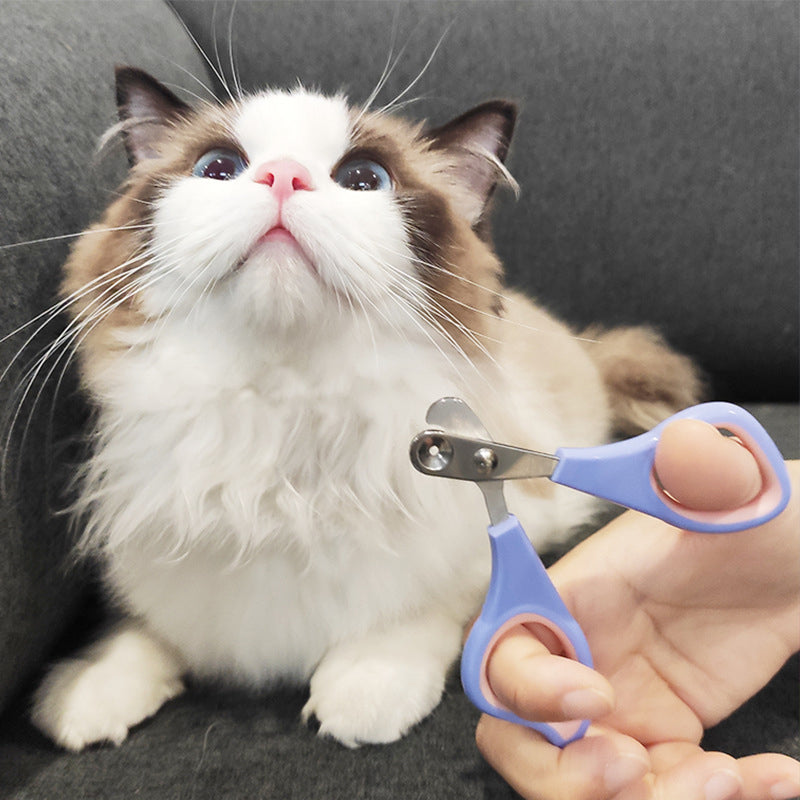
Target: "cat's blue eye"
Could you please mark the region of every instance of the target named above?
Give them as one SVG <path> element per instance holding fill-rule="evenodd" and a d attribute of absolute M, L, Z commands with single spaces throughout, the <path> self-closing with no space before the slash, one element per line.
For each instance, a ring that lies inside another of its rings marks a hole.
<path fill-rule="evenodd" d="M 333 176 L 334 181 L 344 188 L 356 191 L 367 191 L 388 190 L 392 188 L 392 180 L 387 170 L 376 162 L 365 158 L 358 158 L 345 162 L 339 166 Z"/>
<path fill-rule="evenodd" d="M 243 157 L 235 151 L 224 149 L 214 149 L 203 155 L 195 164 L 192 171 L 192 176 L 221 180 L 229 180 L 235 178 L 247 168 L 247 164 Z"/>

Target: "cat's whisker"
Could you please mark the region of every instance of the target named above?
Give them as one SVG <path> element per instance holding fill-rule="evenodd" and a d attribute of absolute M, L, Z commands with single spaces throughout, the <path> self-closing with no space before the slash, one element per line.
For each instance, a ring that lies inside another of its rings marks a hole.
<path fill-rule="evenodd" d="M 381 248 L 391 255 L 404 257 L 423 269 L 429 269 L 451 277 L 460 282 L 480 290 L 505 301 L 513 302 L 513 299 L 494 289 L 469 279 L 453 270 L 458 268 L 454 265 L 450 264 L 453 269 L 449 269 L 433 262 L 422 259 L 417 256 L 390 250 L 384 244 Z M 415 229 L 419 235 L 429 238 L 421 231 Z M 480 309 L 471 309 L 477 311 Z"/>
<path fill-rule="evenodd" d="M 379 351 L 372 322 L 364 304 L 365 302 L 371 306 L 376 313 L 388 323 L 389 321 L 378 307 L 376 303 L 357 287 L 348 277 L 343 275 L 346 281 L 349 285 L 347 289 L 347 296 L 352 296 L 359 306 L 362 312 L 362 318 L 366 322 L 374 357 L 379 360 Z M 351 303 L 351 315 L 354 310 Z"/>
<path fill-rule="evenodd" d="M 379 259 L 378 263 L 397 280 L 399 280 L 408 293 L 408 299 L 412 301 L 412 306 L 419 306 L 421 299 L 434 306 L 439 316 L 448 321 L 458 330 L 462 332 L 488 359 L 496 364 L 495 360 L 480 340 L 476 337 L 475 332 L 470 329 L 430 296 L 429 291 L 430 287 L 418 278 L 394 266 L 385 259 Z M 470 362 L 471 366 L 475 366 L 461 347 L 457 345 L 453 337 L 449 336 L 451 343 L 455 345 L 460 354 Z M 374 254 L 370 254 L 355 242 L 351 242 L 351 245 L 359 249 L 365 256 L 375 258 Z M 443 327 L 437 324 L 437 328 Z"/>
<path fill-rule="evenodd" d="M 180 270 L 180 264 L 169 265 L 175 251 L 168 249 L 173 245 L 182 243 L 183 239 L 191 239 L 198 252 L 205 243 L 213 242 L 215 235 L 211 230 L 206 232 L 204 236 L 199 237 L 194 233 L 180 237 L 176 237 L 172 240 L 162 244 L 158 251 L 152 250 L 158 279 L 164 278 Z M 167 322 L 169 317 L 175 310 L 186 295 L 215 265 L 216 255 L 206 261 L 202 268 L 192 272 L 180 281 L 164 304 L 165 310 L 160 316 L 160 323 L 163 327 Z M 223 278 L 213 275 L 207 282 L 192 307 L 193 312 L 198 305 L 201 299 Z M 230 273 L 227 269 L 221 277 L 225 277 Z M 158 335 L 157 329 L 153 335 Z"/>
<path fill-rule="evenodd" d="M 464 350 L 452 335 L 439 321 L 424 308 L 413 307 L 413 312 L 418 328 L 423 331 L 448 363 L 454 375 L 458 377 L 460 384 L 465 386 L 470 385 L 476 380 L 490 388 L 491 384 L 484 372 L 480 370 L 471 357 Z M 428 329 L 438 335 L 459 358 L 458 363 L 454 362 L 445 352 L 444 347 L 438 343 L 435 337 L 427 334 Z M 466 366 L 469 370 L 469 378 L 465 373 L 463 368 L 459 364 Z"/>
<path fill-rule="evenodd" d="M 135 257 L 91 281 L 80 289 L 65 297 L 5 337 L 0 343 L 23 330 L 39 320 L 45 319 L 28 337 L 8 363 L 0 375 L 0 383 L 4 380 L 27 348 L 58 316 L 72 304 L 82 299 L 93 292 L 102 287 L 107 287 L 101 295 L 110 289 L 113 290 L 115 286 L 126 281 L 139 270 L 146 268 L 147 264 L 136 264 L 132 267 L 129 266 L 139 258 Z M 59 335 L 63 335 L 63 330 Z"/>
<path fill-rule="evenodd" d="M 138 230 L 150 227 L 145 224 L 133 224 L 109 228 L 89 229 L 85 231 L 74 233 L 57 235 L 19 242 L 2 245 L 0 245 L 0 251 L 5 251 L 25 246 L 35 245 L 78 238 L 88 235 L 94 235 L 104 233 L 128 230 Z"/>
<path fill-rule="evenodd" d="M 357 287 L 345 272 L 339 271 L 336 276 L 339 286 L 332 287 L 334 296 L 336 297 L 336 305 L 340 318 L 344 312 L 342 305 L 342 299 L 346 302 L 351 317 L 356 317 L 356 311 L 353 302 L 353 294 L 357 291 Z"/>
<path fill-rule="evenodd" d="M 214 268 L 214 262 L 212 258 L 202 268 L 183 278 L 178 284 L 164 303 L 165 311 L 159 315 L 157 326 L 153 331 L 152 338 L 157 338 L 188 293 Z M 206 282 L 192 306 L 187 316 L 188 320 L 197 310 L 203 298 L 211 288 L 219 282 L 218 276 L 213 275 Z M 180 267 L 161 264 L 157 279 L 159 280 L 179 270 Z"/>
<path fill-rule="evenodd" d="M 385 266 L 404 290 L 408 292 L 409 298 L 415 305 L 424 309 L 430 318 L 437 316 L 448 322 L 460 331 L 490 358 L 492 358 L 485 348 L 475 337 L 474 333 L 465 325 L 427 293 L 429 288 L 423 282 L 404 272 L 386 264 Z"/>
<path fill-rule="evenodd" d="M 148 264 L 146 263 L 114 277 L 103 290 L 86 305 L 48 347 L 41 360 L 46 361 L 48 357 L 72 337 L 73 332 L 80 329 L 86 319 L 93 319 L 97 315 L 103 317 L 106 313 L 108 302 L 114 303 L 119 296 L 131 290 L 127 280 L 139 270 L 147 268 Z"/>
<path fill-rule="evenodd" d="M 454 375 L 461 376 L 460 370 L 427 328 L 419 317 L 419 310 L 410 308 L 403 298 L 397 296 L 393 291 L 388 294 L 396 301 L 396 305 L 403 314 L 405 314 L 415 327 L 436 349 L 448 365 Z"/>
<path fill-rule="evenodd" d="M 436 330 L 448 343 L 470 368 L 471 373 L 477 376 L 479 380 L 489 384 L 484 372 L 451 333 L 442 323 L 442 321 L 449 323 L 456 331 L 460 331 L 468 341 L 472 343 L 485 358 L 499 369 L 500 365 L 471 329 L 444 308 L 427 296 L 423 305 L 420 305 L 418 297 L 418 287 L 414 286 L 410 293 L 411 306 L 424 322 Z"/>
<path fill-rule="evenodd" d="M 211 23 L 212 41 L 213 51 L 218 74 L 225 75 L 219 50 L 219 44 L 217 32 L 217 18 L 218 4 L 215 2 L 212 9 Z M 229 88 L 227 93 L 232 94 Z M 231 100 L 233 100 L 234 96 L 231 96 Z"/>
<path fill-rule="evenodd" d="M 12 439 L 17 433 L 19 420 L 28 397 L 36 383 L 40 373 L 50 356 L 49 349 L 36 363 L 36 369 L 26 374 L 12 396 L 14 400 L 13 406 L 14 411 L 10 418 L 4 421 L 3 427 L 5 432 L 2 457 L 0 461 L 0 485 L 4 494 L 8 488 L 9 463 L 8 459 L 12 449 L 11 444 Z M 50 376 L 64 354 L 68 353 L 68 360 L 72 358 L 73 351 L 65 348 L 56 360 L 54 366 L 41 383 L 32 404 L 19 440 L 19 449 L 24 450 L 35 410 L 47 385 Z M 60 378 L 58 384 L 53 394 L 53 405 L 62 382 Z"/>
<path fill-rule="evenodd" d="M 228 45 L 228 58 L 231 71 L 234 88 L 239 99 L 242 100 L 244 96 L 243 89 L 234 58 L 233 47 L 233 23 L 238 0 L 233 0 L 229 17 L 227 33 Z"/>
<path fill-rule="evenodd" d="M 462 332 L 493 363 L 497 363 L 482 343 L 475 338 L 475 334 L 442 306 L 435 311 L 420 304 L 420 299 L 430 304 L 431 298 L 426 295 L 427 285 L 415 277 L 406 273 L 384 260 L 379 260 L 380 266 L 388 271 L 397 281 L 394 287 L 389 287 L 389 296 L 393 302 L 434 347 L 445 360 L 455 375 L 461 376 L 462 382 L 466 380 L 461 371 L 439 342 L 431 335 L 426 326 L 430 326 L 436 333 L 440 335 L 455 352 L 470 368 L 480 380 L 488 383 L 488 380 L 469 355 L 437 318 L 437 314 Z M 380 317 L 397 333 L 401 335 L 394 323 L 384 314 L 373 300 L 364 293 L 364 298 Z M 349 241 L 350 246 L 354 246 L 361 251 L 363 255 L 374 258 L 374 253 L 369 253 L 355 242 Z M 398 294 L 398 290 L 402 290 L 404 294 Z"/>
<path fill-rule="evenodd" d="M 495 357 L 481 340 L 481 336 L 490 342 L 499 343 L 499 340 L 491 338 L 487 335 L 477 332 L 470 328 L 460 320 L 451 312 L 435 300 L 429 297 L 428 299 L 429 310 L 432 315 L 451 325 L 479 350 L 481 354 L 494 364 L 497 364 Z"/>
<path fill-rule="evenodd" d="M 72 335 L 73 329 L 78 330 L 83 326 L 90 324 L 95 320 L 100 321 L 117 308 L 133 299 L 138 295 L 141 282 L 138 275 L 148 270 L 154 265 L 154 260 L 145 247 L 141 252 L 127 263 L 139 261 L 133 268 L 113 277 L 101 292 L 88 303 L 75 317 L 59 338 Z M 74 304 L 78 292 L 66 299 Z M 83 297 L 89 292 L 85 290 L 78 296 Z"/>
<path fill-rule="evenodd" d="M 160 318 L 160 323 L 162 327 L 166 325 L 171 314 L 175 313 L 181 301 L 192 288 L 201 282 L 205 276 L 211 273 L 198 293 L 187 315 L 187 320 L 196 315 L 204 302 L 218 285 L 231 275 L 231 266 L 229 265 L 222 275 L 214 273 L 215 262 L 213 258 L 208 260 L 198 271 L 195 276 L 187 276 L 176 288 L 166 302 L 167 310 Z M 160 334 L 157 328 L 153 334 L 154 339 Z M 204 240 L 211 240 L 213 236 L 207 235 Z M 181 292 L 172 303 L 177 291 Z M 170 269 L 165 274 L 169 274 L 174 270 Z"/>
<path fill-rule="evenodd" d="M 0 462 L 0 472 L 3 487 L 7 487 L 8 463 L 7 457 L 11 450 L 11 438 L 18 429 L 19 418 L 33 389 L 39 380 L 39 389 L 34 396 L 25 426 L 22 431 L 20 447 L 24 447 L 35 410 L 39 403 L 44 390 L 61 360 L 68 355 L 56 388 L 56 394 L 60 387 L 67 367 L 77 348 L 86 337 L 77 338 L 85 326 L 79 316 L 46 347 L 23 375 L 15 392 L 14 412 L 5 425 L 5 444 Z M 53 356 L 61 351 L 44 377 L 40 380 L 43 371 Z M 97 319 L 95 325 L 99 323 L 106 314 L 93 314 L 90 319 Z M 127 278 L 118 276 L 112 284 L 112 289 Z M 2 375 L 5 376 L 8 371 L 8 366 Z"/>
<path fill-rule="evenodd" d="M 354 284 L 353 288 L 356 293 L 362 295 L 365 301 L 383 321 L 399 340 L 404 340 L 408 338 L 406 332 L 399 328 L 395 320 L 392 319 L 387 310 L 383 309 L 374 298 L 369 297 L 367 293 L 360 289 Z M 364 318 L 369 326 L 373 339 L 373 348 L 375 352 L 376 359 L 380 360 L 380 354 L 377 347 L 372 329 L 372 321 L 361 303 Z M 390 299 L 396 304 L 404 301 L 396 295 L 390 291 Z"/>
<path fill-rule="evenodd" d="M 396 285 L 389 288 L 388 297 L 392 299 L 396 307 L 412 322 L 415 329 L 422 333 L 425 338 L 432 344 L 449 366 L 454 374 L 464 380 L 463 373 L 432 334 L 429 327 L 443 338 L 477 375 L 481 379 L 485 380 L 485 378 L 469 356 L 447 330 L 424 307 L 420 306 L 417 294 L 406 287 L 407 295 L 399 295 L 397 290 L 404 287 Z"/>
<path fill-rule="evenodd" d="M 109 189 L 101 189 L 104 193 L 116 197 L 124 198 L 127 200 L 135 202 L 145 206 L 153 208 L 157 207 L 156 203 L 139 198 L 130 196 L 118 191 Z"/>
<path fill-rule="evenodd" d="M 207 85 L 203 80 L 181 64 L 170 60 L 171 64 L 179 69 L 199 85 L 211 101 L 216 101 L 216 95 L 212 88 Z M 198 96 L 184 87 L 179 88 L 191 96 Z M 208 102 L 208 99 L 198 98 L 203 102 Z"/>
<path fill-rule="evenodd" d="M 449 263 L 450 269 L 439 264 L 419 259 L 414 259 L 417 264 L 424 269 L 430 269 L 440 273 L 472 287 L 488 293 L 498 298 L 506 306 L 517 306 L 524 302 L 512 296 L 481 284 L 467 278 L 457 272 L 455 265 Z M 573 333 L 559 330 L 551 331 L 510 319 L 503 314 L 495 315 L 478 308 L 463 304 L 466 308 L 479 314 L 485 314 L 503 323 L 544 336 L 567 337 L 584 343 L 597 344 L 599 340 L 591 338 L 579 336 Z"/>
<path fill-rule="evenodd" d="M 354 121 L 354 128 L 371 108 L 372 104 L 380 93 L 389 78 L 396 68 L 411 41 L 411 36 L 406 42 L 401 49 L 396 58 L 394 58 L 394 51 L 398 28 L 399 6 L 395 11 L 389 48 L 386 62 L 376 85 L 370 94 L 361 106 L 360 110 Z"/>
<path fill-rule="evenodd" d="M 349 286 L 344 293 L 336 292 L 337 296 L 343 294 L 353 311 L 351 296 L 351 292 L 362 298 L 358 301 L 366 320 L 370 319 L 363 305 L 363 301 L 367 303 L 375 312 L 399 337 L 406 338 L 405 334 L 399 330 L 393 320 L 380 308 L 376 302 L 354 284 L 345 273 L 339 273 L 338 279 Z M 411 320 L 415 328 L 423 333 L 425 337 L 432 343 L 457 374 L 457 369 L 452 361 L 414 315 L 403 297 L 400 297 L 390 290 L 386 299 L 391 299 L 393 303 L 405 316 Z"/>
<path fill-rule="evenodd" d="M 426 94 L 415 95 L 415 96 L 399 102 L 394 103 L 390 109 L 392 113 L 402 110 L 422 101 L 429 99 L 434 96 L 430 93 L 424 93 Z"/>
<path fill-rule="evenodd" d="M 440 315 L 460 330 L 488 357 L 494 360 L 489 352 L 480 340 L 484 340 L 491 343 L 500 344 L 500 340 L 485 333 L 471 329 L 460 320 L 432 295 L 437 295 L 454 304 L 486 317 L 493 321 L 497 321 L 497 316 L 467 304 L 453 297 L 430 286 L 423 281 L 409 276 L 404 277 L 416 282 L 427 294 L 426 301 L 432 306 L 436 313 Z"/>
<path fill-rule="evenodd" d="M 398 269 L 387 262 L 382 265 L 395 276 L 411 286 L 424 297 L 426 302 L 432 304 L 436 311 L 461 330 L 482 350 L 487 357 L 492 357 L 476 337 L 481 336 L 488 341 L 499 342 L 487 334 L 482 334 L 471 329 L 431 296 L 431 294 L 435 294 L 453 303 L 469 310 L 482 313 L 495 320 L 495 315 L 488 313 L 464 303 L 445 293 L 435 289 L 418 277 Z"/>
<path fill-rule="evenodd" d="M 212 275 L 205 283 L 192 307 L 191 313 L 196 313 L 201 306 L 211 295 L 216 286 L 219 284 L 219 279 L 217 275 Z"/>
<path fill-rule="evenodd" d="M 371 321 L 362 302 L 367 302 L 391 329 L 400 335 L 399 331 L 391 319 L 382 311 L 374 300 L 364 291 L 360 289 L 355 281 L 343 270 L 338 270 L 337 277 L 340 281 L 346 284 L 344 296 L 348 297 L 351 293 L 355 295 L 369 328 L 373 346 L 373 350 L 377 353 L 377 346 Z M 343 248 L 348 246 L 355 247 L 361 254 L 368 255 L 366 250 L 353 241 L 344 236 L 335 225 L 331 224 L 327 226 L 326 234 L 332 240 L 341 242 Z M 357 259 L 351 259 L 351 263 L 355 269 L 360 269 Z M 351 314 L 353 312 L 352 303 L 350 303 Z M 340 293 L 336 292 L 338 299 Z"/>
<path fill-rule="evenodd" d="M 21 435 L 20 447 L 24 447 L 35 410 L 39 404 L 43 393 L 62 359 L 66 357 L 53 394 L 54 404 L 70 362 L 85 339 L 106 316 L 106 309 L 91 315 L 88 320 L 74 326 L 72 324 L 65 329 L 28 370 L 21 380 L 14 413 L 7 427 L 6 443 L 0 468 L 4 486 L 8 467 L 6 455 L 10 450 L 10 440 L 17 429 L 20 415 L 34 386 L 39 382 L 39 388 L 32 400 L 31 407 L 26 423 Z M 41 377 L 46 365 L 51 362 L 52 356 L 58 354 L 46 374 Z"/>
<path fill-rule="evenodd" d="M 454 22 L 450 22 L 447 26 L 434 47 L 426 62 L 413 80 L 391 101 L 379 109 L 377 113 L 385 113 L 394 108 L 401 99 L 406 96 L 423 77 L 432 63 L 445 39 L 453 26 Z"/>
<path fill-rule="evenodd" d="M 128 267 L 132 262 L 128 261 L 111 269 L 107 272 L 102 274 L 68 296 L 63 298 L 13 330 L 0 338 L 0 344 L 12 338 L 41 319 L 46 318 L 42 326 L 36 330 L 31 338 L 37 334 L 74 301 L 80 299 L 97 287 L 116 279 L 112 274 Z M 2 375 L 0 375 L 0 381 L 2 381 Z"/>
<path fill-rule="evenodd" d="M 343 313 L 342 298 L 342 293 L 338 291 L 334 291 L 333 293 L 336 300 L 338 316 L 342 317 Z"/>
<path fill-rule="evenodd" d="M 578 335 L 568 330 L 547 330 L 540 327 L 527 324 L 502 314 L 497 315 L 469 305 L 457 300 L 449 298 L 455 303 L 477 314 L 489 317 L 505 325 L 510 325 L 521 330 L 529 331 L 541 337 L 567 338 L 587 344 L 599 344 L 599 339 Z M 506 294 L 493 292 L 506 306 L 518 306 L 523 302 Z M 446 272 L 453 277 L 459 277 L 452 273 Z M 493 291 L 482 286 L 487 291 Z"/>
<path fill-rule="evenodd" d="M 504 305 L 511 306 L 519 305 L 521 301 L 505 293 L 479 283 L 458 273 L 455 265 L 449 264 L 452 270 L 439 264 L 414 256 L 409 259 L 423 270 L 432 270 L 498 298 Z M 470 305 L 446 294 L 440 293 L 444 297 L 465 308 L 480 315 L 489 317 L 506 325 L 511 325 L 517 328 L 530 331 L 543 336 L 551 336 L 559 338 L 565 337 L 586 343 L 597 344 L 599 340 L 557 330 L 547 330 L 511 319 L 504 315 L 498 315 Z"/>
<path fill-rule="evenodd" d="M 217 102 L 217 97 L 215 91 L 202 79 L 182 64 L 167 56 L 166 54 L 151 47 L 145 47 L 145 50 L 181 72 L 189 78 L 203 90 L 208 97 L 200 96 L 183 85 L 178 85 L 164 82 L 164 85 L 176 89 L 197 100 L 202 103 Z M 197 43 L 193 38 L 193 42 L 203 58 L 207 61 L 205 55 Z M 185 23 L 182 23 L 185 30 Z"/>
<path fill-rule="evenodd" d="M 340 316 L 342 312 L 341 305 L 341 300 L 343 297 L 348 306 L 351 316 L 355 316 L 355 311 L 353 303 L 353 298 L 351 293 L 346 287 L 344 291 L 336 291 L 337 300 Z M 343 276 L 339 276 L 341 281 Z"/>
<path fill-rule="evenodd" d="M 174 91 L 181 92 L 199 103 L 205 103 L 209 102 L 205 98 L 193 91 L 188 89 L 184 86 L 165 81 L 164 85 Z M 187 74 L 191 76 L 191 72 Z"/>
<path fill-rule="evenodd" d="M 179 17 L 179 22 L 203 59 L 224 90 L 231 102 L 235 102 L 236 99 L 230 88 L 226 79 L 220 68 L 218 69 L 214 64 L 186 23 Z M 213 97 L 215 93 L 211 93 Z"/>
<path fill-rule="evenodd" d="M 143 284 L 151 285 L 149 284 L 158 277 L 157 272 L 158 262 L 148 243 L 142 247 L 139 258 L 143 259 L 134 274 L 134 276 L 130 283 L 130 287 L 132 291 L 132 296 L 138 294 Z M 168 242 L 168 245 L 172 247 L 174 252 L 177 247 L 187 237 L 183 236 L 177 236 Z"/>
<path fill-rule="evenodd" d="M 441 320 L 448 322 L 463 333 L 468 340 L 473 342 L 480 351 L 493 363 L 497 363 L 493 357 L 479 341 L 474 338 L 474 333 L 444 309 L 431 308 L 429 303 L 420 306 L 418 302 L 410 304 L 425 322 L 431 326 L 446 339 L 449 344 L 474 372 L 482 377 L 482 372 L 452 333 L 442 324 Z M 416 299 L 416 292 L 411 292 L 411 299 Z"/>

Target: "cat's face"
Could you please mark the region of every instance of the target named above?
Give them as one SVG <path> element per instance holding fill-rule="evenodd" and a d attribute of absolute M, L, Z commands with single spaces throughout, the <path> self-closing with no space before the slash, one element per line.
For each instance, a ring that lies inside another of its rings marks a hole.
<path fill-rule="evenodd" d="M 103 332 L 152 320 L 191 318 L 201 306 L 258 331 L 292 336 L 332 320 L 367 319 L 371 327 L 388 329 L 400 336 L 432 336 L 471 351 L 487 320 L 498 313 L 499 265 L 490 247 L 478 234 L 487 201 L 500 177 L 514 119 L 513 107 L 499 102 L 487 104 L 430 133 L 398 119 L 351 108 L 342 97 L 326 97 L 303 90 L 261 93 L 227 106 L 205 106 L 193 111 L 145 73 L 124 68 L 118 72 L 118 96 L 132 169 L 123 196 L 110 207 L 101 225 L 80 241 L 66 267 L 65 294 L 77 293 L 72 313 L 97 322 L 85 346 L 103 346 Z"/>

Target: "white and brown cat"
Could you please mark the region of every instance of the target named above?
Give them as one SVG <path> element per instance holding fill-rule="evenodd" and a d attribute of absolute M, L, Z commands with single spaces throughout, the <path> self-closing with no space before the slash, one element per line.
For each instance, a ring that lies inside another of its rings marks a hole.
<path fill-rule="evenodd" d="M 496 437 L 539 449 L 596 444 L 607 438 L 612 425 L 646 425 L 693 400 L 698 385 L 690 364 L 643 330 L 616 331 L 587 344 L 522 296 L 502 288 L 502 268 L 488 241 L 485 209 L 497 183 L 509 179 L 504 165 L 516 112 L 506 101 L 489 102 L 434 130 L 307 90 L 267 91 L 223 105 L 187 106 L 145 72 L 122 67 L 116 72 L 121 128 L 132 166 L 121 196 L 77 243 L 66 266 L 62 296 L 68 298 L 83 385 L 96 408 L 92 454 L 83 471 L 77 512 L 83 532 L 79 547 L 103 563 L 106 586 L 129 620 L 73 659 L 55 665 L 36 695 L 33 720 L 58 743 L 75 751 L 97 741 L 121 742 L 131 728 L 183 690 L 186 676 L 254 687 L 311 681 L 305 715 L 316 715 L 321 731 L 349 745 L 394 741 L 437 706 L 447 670 L 459 653 L 463 625 L 479 607 L 489 568 L 483 504 L 474 487 L 420 477 L 408 462 L 407 447 L 432 401 L 446 394 L 467 398 Z M 550 483 L 510 486 L 510 504 L 537 545 L 559 536 L 592 513 L 589 499 Z"/>

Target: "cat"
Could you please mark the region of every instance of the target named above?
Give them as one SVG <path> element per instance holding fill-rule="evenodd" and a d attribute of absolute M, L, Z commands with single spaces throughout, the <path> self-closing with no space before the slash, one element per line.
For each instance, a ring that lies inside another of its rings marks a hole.
<path fill-rule="evenodd" d="M 87 650 L 52 667 L 35 695 L 31 718 L 56 743 L 74 751 L 100 741 L 123 742 L 131 728 L 183 691 L 187 677 L 257 688 L 284 683 L 309 684 L 303 719 L 317 718 L 320 732 L 349 746 L 395 741 L 431 712 L 441 697 L 447 671 L 458 655 L 464 626 L 480 605 L 489 570 L 485 508 L 474 486 L 417 475 L 408 461 L 408 446 L 432 401 L 444 395 L 460 395 L 474 408 L 496 438 L 543 450 L 604 442 L 613 428 L 643 427 L 694 401 L 698 385 L 693 366 L 645 328 L 611 331 L 586 342 L 521 294 L 505 288 L 486 222 L 497 185 L 513 183 L 505 164 L 517 111 L 509 101 L 490 100 L 435 129 L 304 89 L 262 91 L 226 104 L 189 106 L 143 70 L 119 66 L 116 73 L 119 127 L 132 166 L 119 196 L 75 244 L 65 267 L 61 298 L 69 305 L 82 385 L 95 410 L 91 455 L 79 474 L 80 495 L 73 510 L 82 527 L 79 552 L 99 559 L 109 595 L 126 618 Z M 509 502 L 537 546 L 558 538 L 595 511 L 590 498 L 539 480 L 508 486 Z"/>

